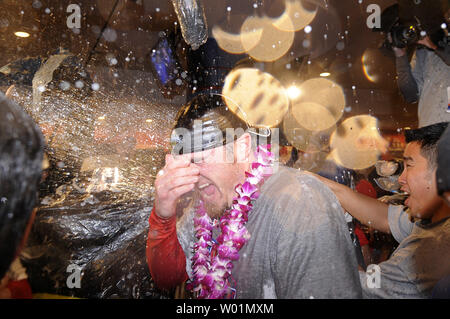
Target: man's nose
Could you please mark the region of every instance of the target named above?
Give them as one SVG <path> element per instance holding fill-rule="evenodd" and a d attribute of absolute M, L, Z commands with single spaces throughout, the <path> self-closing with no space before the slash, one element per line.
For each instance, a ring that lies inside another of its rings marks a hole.
<path fill-rule="evenodd" d="M 406 169 L 403 169 L 402 173 L 401 174 L 398 179 L 399 184 L 403 186 L 404 185 L 406 185 Z"/>

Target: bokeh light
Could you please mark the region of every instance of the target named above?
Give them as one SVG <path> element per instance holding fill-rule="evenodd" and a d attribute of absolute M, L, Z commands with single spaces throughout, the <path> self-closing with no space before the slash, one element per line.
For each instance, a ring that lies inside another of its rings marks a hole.
<path fill-rule="evenodd" d="M 212 27 L 212 34 L 220 47 L 227 52 L 234 54 L 240 54 L 247 53 L 257 61 L 268 62 L 274 61 L 282 57 L 291 47 L 294 41 L 295 32 L 307 27 L 311 30 L 310 24 L 314 19 L 317 13 L 317 6 L 312 11 L 305 8 L 300 0 L 285 0 L 285 11 L 278 18 L 273 18 L 266 16 L 248 16 L 245 20 L 241 27 L 240 33 L 231 33 L 224 30 L 229 28 L 217 24 Z M 225 24 L 230 24 L 231 19 L 238 15 L 231 15 Z"/>
<path fill-rule="evenodd" d="M 251 34 L 257 33 L 262 30 L 262 35 L 259 41 L 255 47 L 253 40 L 249 42 L 245 41 L 241 38 L 243 46 L 248 54 L 253 58 L 258 61 L 268 62 L 277 60 L 287 53 L 293 43 L 295 34 L 294 32 L 282 31 L 273 25 L 273 19 L 266 17 L 249 16 L 244 22 L 241 29 L 241 34 Z M 292 24 L 289 19 L 286 19 L 284 23 L 293 25 Z"/>
<path fill-rule="evenodd" d="M 346 119 L 331 136 L 330 145 L 332 150 L 329 156 L 339 165 L 351 169 L 365 169 L 375 164 L 382 153 L 386 152 L 388 142 L 380 135 L 378 127 L 378 122 L 376 118 L 368 115 L 360 115 Z"/>
<path fill-rule="evenodd" d="M 368 80 L 373 83 L 385 83 L 392 82 L 394 75 L 390 76 L 390 70 L 395 69 L 394 61 L 385 55 L 378 49 L 371 48 L 367 48 L 362 55 L 361 60 L 362 65 L 364 74 L 367 79 Z"/>
<path fill-rule="evenodd" d="M 329 128 L 323 131 L 315 131 L 307 129 L 306 127 L 300 124 L 292 114 L 291 112 L 288 112 L 285 117 L 283 121 L 283 131 L 287 141 L 299 150 L 308 153 L 312 153 L 322 151 L 328 149 L 331 134 L 333 133 L 336 127 L 333 125 Z"/>
<path fill-rule="evenodd" d="M 289 107 L 289 101 L 285 89 L 278 80 L 271 75 L 254 68 L 239 68 L 229 73 L 226 78 L 222 93 L 229 109 L 236 113 L 241 118 L 252 126 L 259 127 L 272 127 L 277 125 L 281 122 Z"/>
<path fill-rule="evenodd" d="M 302 93 L 298 99 L 292 101 L 292 114 L 301 125 L 310 130 L 317 131 L 322 131 L 327 129 L 334 125 L 342 116 L 345 106 L 345 96 L 341 87 L 336 84 L 332 81 L 322 78 L 315 78 L 303 82 L 299 87 L 299 89 Z"/>
<path fill-rule="evenodd" d="M 217 25 L 212 28 L 212 33 L 218 44 L 223 50 L 233 54 L 241 54 L 246 52 L 246 48 L 251 49 L 257 45 L 261 38 L 263 31 L 262 29 L 254 29 L 249 32 L 244 32 L 239 34 L 235 34 L 224 31 Z M 245 49 L 243 45 L 244 41 L 247 44 Z"/>
<path fill-rule="evenodd" d="M 299 88 L 297 86 L 293 85 L 289 87 L 288 87 L 286 91 L 289 98 L 294 100 L 298 98 L 300 96 L 301 92 Z"/>
<path fill-rule="evenodd" d="M 316 16 L 317 12 L 317 8 L 312 11 L 305 9 L 303 5 L 301 0 L 285 0 L 285 12 L 278 18 L 272 24 L 277 28 L 283 31 L 297 31 L 301 30 L 307 26 L 313 21 Z"/>

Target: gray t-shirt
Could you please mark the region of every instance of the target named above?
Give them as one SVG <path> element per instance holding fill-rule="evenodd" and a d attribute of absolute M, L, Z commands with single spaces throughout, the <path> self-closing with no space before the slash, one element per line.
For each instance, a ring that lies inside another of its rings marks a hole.
<path fill-rule="evenodd" d="M 419 96 L 418 113 L 419 127 L 421 127 L 445 121 L 450 121 L 450 113 L 446 111 L 448 110 L 450 79 L 450 67 L 435 52 L 425 49 L 418 49 L 412 62 L 413 68 L 409 65 L 408 57 L 404 56 L 396 59 L 398 76 L 398 83 L 400 90 L 405 97 L 407 101 L 412 101 Z"/>
<path fill-rule="evenodd" d="M 367 277 L 362 271 L 360 275 L 364 298 L 431 298 L 432 289 L 441 278 L 450 275 L 450 217 L 435 223 L 425 224 L 418 222 L 414 223 L 409 220 L 408 214 L 404 210 L 404 206 L 398 205 L 390 205 L 388 211 L 388 217 L 390 229 L 393 236 L 400 244 L 387 261 L 378 264 L 380 276 L 378 288 Z"/>
<path fill-rule="evenodd" d="M 232 276 L 236 284 L 237 298 L 361 298 L 362 294 L 357 269 L 357 261 L 343 212 L 336 197 L 327 187 L 314 177 L 291 168 L 282 167 L 266 181 L 261 188 L 260 197 L 255 201 L 253 210 L 249 213 L 249 220 L 246 226 L 251 235 L 251 239 L 240 251 L 240 258 L 234 265 Z M 191 264 L 192 248 L 194 241 L 192 211 L 188 211 L 177 223 L 177 236 L 186 255 L 188 275 L 192 276 Z"/>

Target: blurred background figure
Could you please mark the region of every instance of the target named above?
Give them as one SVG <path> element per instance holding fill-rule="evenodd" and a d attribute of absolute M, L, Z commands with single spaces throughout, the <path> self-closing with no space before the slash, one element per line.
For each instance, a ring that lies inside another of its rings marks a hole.
<path fill-rule="evenodd" d="M 438 167 L 436 173 L 436 178 L 438 190 L 439 195 L 443 197 L 446 203 L 450 206 L 450 172 L 448 164 L 450 160 L 450 128 L 447 128 L 439 142 L 438 147 Z M 433 290 L 432 297 L 439 299 L 450 299 L 450 276 L 447 276 L 438 282 Z"/>
<path fill-rule="evenodd" d="M 396 58 L 397 82 L 400 91 L 406 102 L 411 103 L 418 102 L 418 112 L 419 128 L 440 122 L 450 120 L 450 113 L 448 109 L 450 86 L 450 44 L 447 29 L 446 17 L 449 10 L 448 1 L 424 1 L 418 4 L 414 4 L 410 1 L 398 1 L 400 3 L 387 8 L 382 15 L 382 30 L 387 36 L 385 47 L 392 48 Z"/>
<path fill-rule="evenodd" d="M 16 104 L 8 100 L 4 95 L 0 93 L 0 222 L 0 276 L 1 280 L 0 289 L 0 298 L 31 297 L 31 291 L 26 279 L 26 274 L 17 257 L 25 242 L 33 221 L 34 216 L 33 209 L 36 203 L 38 186 L 41 176 L 43 160 L 43 138 L 41 132 L 31 118 Z"/>
<path fill-rule="evenodd" d="M 437 179 L 438 191 L 439 195 L 443 196 L 447 204 L 450 205 L 450 173 L 448 164 L 450 160 L 450 129 L 447 128 L 438 145 L 438 166 L 436 174 Z"/>

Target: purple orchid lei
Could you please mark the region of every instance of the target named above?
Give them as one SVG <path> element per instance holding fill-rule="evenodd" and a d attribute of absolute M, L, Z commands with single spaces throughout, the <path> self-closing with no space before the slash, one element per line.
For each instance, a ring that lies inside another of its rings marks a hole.
<path fill-rule="evenodd" d="M 259 197 L 258 184 L 266 177 L 272 174 L 273 155 L 270 151 L 270 145 L 259 146 L 255 153 L 256 161 L 252 163 L 250 172 L 246 172 L 246 178 L 244 183 L 236 186 L 235 189 L 238 195 L 233 201 L 231 209 L 227 210 L 220 219 L 218 225 L 222 233 L 217 238 L 218 245 L 212 242 L 212 231 L 215 224 L 208 215 L 202 202 L 197 206 L 194 218 L 195 235 L 198 240 L 194 245 L 194 255 L 192 259 L 193 277 L 192 282 L 187 287 L 197 293 L 197 297 L 201 299 L 216 299 L 223 298 L 227 292 L 229 287 L 228 278 L 231 274 L 233 266 L 233 262 L 239 259 L 239 251 L 250 238 L 250 234 L 246 229 L 245 225 L 248 220 L 248 214 L 253 207 L 252 202 Z M 210 250 L 215 245 L 217 245 L 217 255 L 211 259 Z"/>

